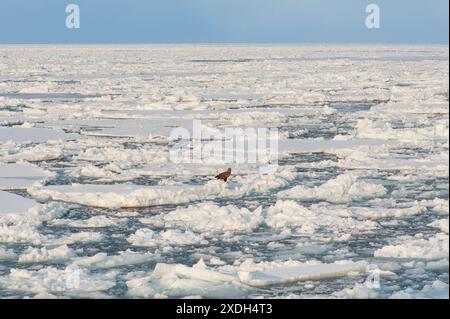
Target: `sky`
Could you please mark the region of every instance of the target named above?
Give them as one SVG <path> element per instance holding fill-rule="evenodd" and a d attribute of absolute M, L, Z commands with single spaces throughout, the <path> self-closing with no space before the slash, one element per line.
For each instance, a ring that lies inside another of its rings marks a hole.
<path fill-rule="evenodd" d="M 0 44 L 73 43 L 299 43 L 329 43 L 333 44 L 350 43 L 448 44 L 449 11 L 449 0 L 255 0 L 0 0 Z M 66 6 L 73 3 L 80 7 L 80 29 L 67 29 L 65 22 L 68 14 L 65 10 Z M 366 6 L 371 3 L 377 4 L 380 9 L 380 28 L 367 28 L 365 22 L 367 15 Z"/>

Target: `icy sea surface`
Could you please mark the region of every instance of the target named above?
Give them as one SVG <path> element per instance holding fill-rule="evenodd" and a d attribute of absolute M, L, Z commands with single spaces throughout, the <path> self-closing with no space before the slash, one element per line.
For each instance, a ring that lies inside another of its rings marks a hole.
<path fill-rule="evenodd" d="M 26 46 L 0 46 L 0 298 L 352 298 L 448 298 L 449 248 L 449 141 L 448 88 L 449 54 L 447 46 Z M 280 136 L 277 171 L 263 175 L 254 165 L 239 163 L 229 164 L 219 158 L 206 158 L 202 164 L 174 163 L 169 155 L 175 141 L 169 137 L 174 127 L 192 128 L 192 120 L 199 120 L 212 132 L 230 128 L 277 128 Z M 233 174 L 228 183 L 214 180 L 214 176 L 231 166 Z"/>

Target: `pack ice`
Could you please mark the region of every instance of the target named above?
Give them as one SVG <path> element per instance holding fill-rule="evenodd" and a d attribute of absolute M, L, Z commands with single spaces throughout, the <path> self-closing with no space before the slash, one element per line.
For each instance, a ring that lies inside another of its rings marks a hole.
<path fill-rule="evenodd" d="M 0 298 L 189 298 L 448 298 L 449 127 L 448 98 L 448 46 L 431 45 L 401 46 L 275 46 L 242 45 L 178 46 L 0 46 Z M 224 133 L 227 128 L 239 132 L 236 142 L 257 143 L 256 128 L 278 129 L 278 152 L 266 154 L 272 171 L 264 170 L 262 163 L 227 161 L 215 150 L 229 151 Z M 199 163 L 191 160 L 196 145 L 203 145 L 204 157 Z M 213 177 L 231 167 L 232 174 L 227 184 Z M 201 132 L 196 131 L 193 120 L 201 121 Z M 177 161 L 172 157 L 178 146 Z"/>

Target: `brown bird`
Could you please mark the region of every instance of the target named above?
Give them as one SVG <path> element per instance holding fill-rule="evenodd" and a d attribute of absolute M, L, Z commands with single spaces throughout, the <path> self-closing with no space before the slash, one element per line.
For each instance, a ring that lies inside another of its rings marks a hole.
<path fill-rule="evenodd" d="M 227 182 L 227 179 L 230 177 L 231 173 L 231 168 L 228 168 L 228 170 L 219 174 L 216 176 L 214 177 L 217 179 L 224 180 L 222 181 Z"/>

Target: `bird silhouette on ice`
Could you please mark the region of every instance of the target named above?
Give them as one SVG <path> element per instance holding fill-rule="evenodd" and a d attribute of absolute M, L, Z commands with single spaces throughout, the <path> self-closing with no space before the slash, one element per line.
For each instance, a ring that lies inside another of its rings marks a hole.
<path fill-rule="evenodd" d="M 217 179 L 224 180 L 222 181 L 227 182 L 227 179 L 230 177 L 231 173 L 231 168 L 228 168 L 228 170 L 219 174 L 216 176 L 214 177 Z"/>

